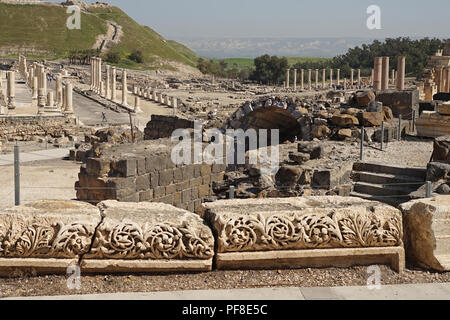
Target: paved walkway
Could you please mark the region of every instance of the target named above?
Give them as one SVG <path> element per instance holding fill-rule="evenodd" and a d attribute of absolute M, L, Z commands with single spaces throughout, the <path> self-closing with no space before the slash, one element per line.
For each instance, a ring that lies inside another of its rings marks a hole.
<path fill-rule="evenodd" d="M 29 152 L 20 152 L 19 157 L 20 163 L 24 163 L 28 162 L 46 160 L 57 159 L 61 159 L 69 155 L 70 148 L 65 149 L 52 149 L 44 150 Z M 14 154 L 10 153 L 5 155 L 0 155 L 0 166 L 6 166 L 14 164 Z"/>
<path fill-rule="evenodd" d="M 126 300 L 238 300 L 349 300 L 450 300 L 450 283 L 445 283 L 441 284 L 424 284 L 390 285 L 382 286 L 381 289 L 375 289 L 371 290 L 366 287 L 345 287 L 301 288 L 296 287 L 288 288 L 270 288 L 252 289 L 218 290 L 179 291 L 171 292 L 131 293 L 96 294 L 92 295 L 79 295 L 47 297 L 13 298 L 7 298 L 6 300 L 16 299 L 25 300 Z"/>

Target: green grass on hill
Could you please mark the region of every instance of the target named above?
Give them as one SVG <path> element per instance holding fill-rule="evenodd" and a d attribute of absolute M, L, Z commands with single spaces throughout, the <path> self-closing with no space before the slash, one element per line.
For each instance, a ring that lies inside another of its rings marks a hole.
<path fill-rule="evenodd" d="M 28 5 L 16 5 L 0 3 L 0 48 L 9 47 L 23 47 L 29 49 L 34 49 L 44 52 L 48 52 L 49 56 L 64 56 L 71 50 L 91 48 L 95 44 L 96 36 L 106 32 L 106 25 L 103 20 L 93 15 L 83 14 L 81 18 L 82 24 L 81 30 L 69 30 L 66 26 L 66 21 L 69 16 L 64 8 L 60 6 Z"/>
<path fill-rule="evenodd" d="M 197 62 L 200 57 L 186 46 L 180 43 L 173 40 L 168 40 L 168 43 L 175 49 L 191 61 L 196 64 L 197 64 Z"/>
<path fill-rule="evenodd" d="M 88 13 L 82 13 L 81 20 L 81 30 L 69 30 L 66 26 L 66 22 L 69 15 L 64 7 L 53 5 L 16 5 L 0 3 L 0 48 L 13 47 L 26 48 L 28 53 L 33 48 L 41 56 L 48 58 L 67 57 L 71 51 L 79 51 L 93 48 L 98 35 L 106 33 L 107 29 L 107 20 L 111 20 L 121 25 L 124 33 L 120 43 L 112 47 L 112 51 L 118 52 L 122 58 L 121 65 L 139 69 L 152 67 L 167 68 L 167 60 L 175 61 L 193 66 L 197 65 L 195 61 L 191 61 L 187 47 L 180 52 L 176 50 L 180 47 L 170 43 L 149 27 L 140 25 L 117 7 L 95 8 Z M 139 65 L 127 59 L 134 49 L 142 51 L 145 64 Z M 163 60 L 155 64 L 159 57 Z"/>
<path fill-rule="evenodd" d="M 228 64 L 227 69 L 229 69 L 236 68 L 240 70 L 246 68 L 250 68 L 254 67 L 254 59 L 250 58 L 227 58 L 223 59 L 212 59 L 216 62 L 224 61 Z M 298 63 L 328 61 L 329 59 L 330 58 L 308 57 L 287 57 L 289 65 L 292 66 Z"/>

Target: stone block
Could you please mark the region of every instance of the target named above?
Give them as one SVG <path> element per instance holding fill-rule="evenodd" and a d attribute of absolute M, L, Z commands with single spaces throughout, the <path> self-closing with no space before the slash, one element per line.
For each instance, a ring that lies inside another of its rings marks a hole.
<path fill-rule="evenodd" d="M 172 184 L 167 186 L 166 187 L 166 192 L 165 190 L 166 195 L 170 195 L 175 193 L 176 191 L 176 185 Z"/>
<path fill-rule="evenodd" d="M 166 195 L 165 193 L 165 189 L 166 191 L 165 187 L 161 186 L 157 186 L 159 187 L 154 188 L 154 198 L 160 198 L 165 196 Z"/>
<path fill-rule="evenodd" d="M 0 258 L 20 258 L 24 259 L 35 258 L 77 259 L 82 255 L 88 252 L 97 226 L 101 221 L 101 215 L 96 207 L 86 203 L 75 201 L 38 201 L 24 205 L 0 210 L 0 250 Z"/>
<path fill-rule="evenodd" d="M 185 204 L 191 201 L 191 189 L 186 189 L 181 192 L 182 194 L 182 203 L 186 203 Z"/>
<path fill-rule="evenodd" d="M 254 266 L 275 268 L 279 267 L 288 267 L 290 256 L 298 261 L 291 266 L 301 263 L 302 254 L 310 258 L 316 257 L 315 261 L 308 260 L 302 267 L 315 266 L 319 263 L 329 266 L 340 266 L 345 260 L 347 266 L 362 264 L 390 263 L 400 273 L 404 268 L 403 234 L 402 215 L 398 209 L 381 203 L 349 197 L 300 197 L 302 198 L 225 200 L 202 204 L 205 217 L 212 227 L 216 236 L 216 246 L 219 265 L 231 268 L 245 268 Z M 360 259 L 361 254 L 371 261 Z M 336 254 L 341 257 L 336 260 Z"/>
<path fill-rule="evenodd" d="M 182 170 L 182 174 L 183 180 L 185 180 L 187 181 L 193 178 L 194 176 L 194 167 L 192 165 L 188 165 L 181 168 Z"/>
<path fill-rule="evenodd" d="M 88 158 L 86 162 L 86 171 L 89 175 L 97 177 L 107 176 L 111 170 L 110 165 L 110 161 L 102 159 L 96 158 Z"/>
<path fill-rule="evenodd" d="M 442 272 L 450 270 L 450 196 L 439 196 L 435 198 L 415 200 L 401 205 L 400 208 L 402 210 L 405 229 L 405 246 L 407 259 L 413 263 L 423 268 L 430 269 Z"/>
<path fill-rule="evenodd" d="M 211 166 L 206 164 L 202 164 L 201 167 L 201 175 L 202 177 L 211 175 Z"/>
<path fill-rule="evenodd" d="M 192 187 L 197 187 L 201 185 L 202 185 L 202 181 L 203 181 L 202 177 L 199 177 L 191 179 L 189 185 L 192 189 Z"/>
<path fill-rule="evenodd" d="M 199 186 L 198 191 L 199 189 L 199 197 L 201 198 L 209 196 L 211 192 L 211 188 L 209 184 L 207 186 L 206 184 L 204 185 Z"/>
<path fill-rule="evenodd" d="M 159 185 L 164 187 L 170 185 L 168 184 L 172 184 L 174 181 L 174 170 L 170 169 L 166 170 L 160 171 L 159 176 Z"/>
<path fill-rule="evenodd" d="M 119 173 L 122 177 L 126 177 L 135 176 L 137 172 L 137 168 L 136 167 L 137 163 L 135 158 L 130 158 L 128 159 L 124 159 L 117 162 L 113 162 L 112 164 L 113 170 Z"/>
<path fill-rule="evenodd" d="M 140 202 L 149 201 L 153 200 L 153 190 L 151 189 L 149 190 L 141 191 L 139 194 L 139 200 Z"/>
<path fill-rule="evenodd" d="M 150 173 L 150 184 L 152 189 L 154 189 L 159 186 L 159 172 L 153 172 L 155 173 Z"/>
<path fill-rule="evenodd" d="M 136 177 L 136 191 L 144 191 L 150 189 L 150 174 L 146 174 L 144 175 L 143 175 Z"/>

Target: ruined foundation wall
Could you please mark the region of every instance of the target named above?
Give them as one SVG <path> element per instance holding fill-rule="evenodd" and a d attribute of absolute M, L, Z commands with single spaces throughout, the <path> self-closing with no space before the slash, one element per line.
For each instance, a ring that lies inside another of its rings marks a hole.
<path fill-rule="evenodd" d="M 145 134 L 144 139 L 147 140 L 152 140 L 162 138 L 166 138 L 171 137 L 172 133 L 177 129 L 194 129 L 194 121 L 173 116 L 157 115 L 152 115 L 151 120 L 147 125 L 144 131 Z"/>
<path fill-rule="evenodd" d="M 212 183 L 224 180 L 225 164 L 205 164 L 175 165 L 171 159 L 171 150 L 169 146 L 156 144 L 153 142 L 145 141 L 136 145 L 131 144 L 113 148 L 99 158 L 88 158 L 86 165 L 82 166 L 79 175 L 79 180 L 75 186 L 77 190 L 77 199 L 94 203 L 106 200 L 116 200 L 124 202 L 142 202 L 146 201 L 164 203 L 194 212 L 198 210 L 203 199 L 212 195 Z M 133 154 L 127 152 L 133 150 Z"/>
<path fill-rule="evenodd" d="M 0 117 L 0 140 L 12 140 L 27 141 L 31 140 L 36 136 L 47 136 L 58 137 L 78 134 L 82 130 L 75 123 L 75 119 L 62 116 L 9 116 L 5 117 Z"/>

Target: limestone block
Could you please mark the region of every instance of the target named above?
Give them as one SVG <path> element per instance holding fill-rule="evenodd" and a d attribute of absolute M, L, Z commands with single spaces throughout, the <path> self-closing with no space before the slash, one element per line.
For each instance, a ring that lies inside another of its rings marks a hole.
<path fill-rule="evenodd" d="M 450 135 L 445 136 L 439 137 L 434 140 L 434 149 L 433 153 L 432 158 L 433 161 L 450 163 Z"/>
<path fill-rule="evenodd" d="M 435 198 L 415 200 L 401 205 L 400 208 L 402 210 L 405 229 L 405 246 L 407 258 L 419 266 L 425 268 L 440 271 L 450 271 L 450 196 L 439 196 Z"/>
<path fill-rule="evenodd" d="M 89 204 L 75 201 L 40 201 L 0 211 L 0 258 L 37 258 L 41 257 L 50 258 L 63 258 L 74 259 L 88 252 L 97 226 L 101 222 L 101 217 L 97 208 Z"/>
<path fill-rule="evenodd" d="M 403 232 L 401 212 L 396 208 L 383 204 L 350 197 L 305 197 L 301 198 L 263 199 L 226 200 L 203 204 L 203 214 L 212 226 L 217 236 L 217 253 L 262 251 L 277 250 L 343 248 L 392 247 L 402 247 Z"/>
<path fill-rule="evenodd" d="M 445 104 L 440 104 L 438 107 L 438 112 L 443 115 L 450 115 L 450 103 L 443 103 Z"/>
<path fill-rule="evenodd" d="M 143 202 L 138 205 L 130 203 L 123 203 L 115 201 L 104 201 L 98 205 L 104 218 L 97 230 L 97 236 L 93 244 L 92 249 L 84 258 L 89 259 L 153 259 L 157 260 L 164 259 L 192 259 L 209 260 L 214 256 L 214 239 L 211 231 L 201 218 L 196 214 L 161 203 L 151 203 Z"/>
<path fill-rule="evenodd" d="M 359 122 L 357 118 L 351 115 L 345 114 L 339 114 L 332 117 L 331 122 L 335 125 L 341 127 L 346 127 L 350 126 L 359 125 Z"/>
<path fill-rule="evenodd" d="M 437 137 L 441 136 L 450 135 L 450 116 L 442 115 L 436 112 L 424 111 L 416 123 L 417 131 L 418 136 L 427 137 Z"/>
<path fill-rule="evenodd" d="M 361 121 L 364 127 L 365 126 L 366 127 L 381 126 L 382 122 L 384 119 L 384 113 L 380 112 L 362 112 L 361 115 Z"/>

